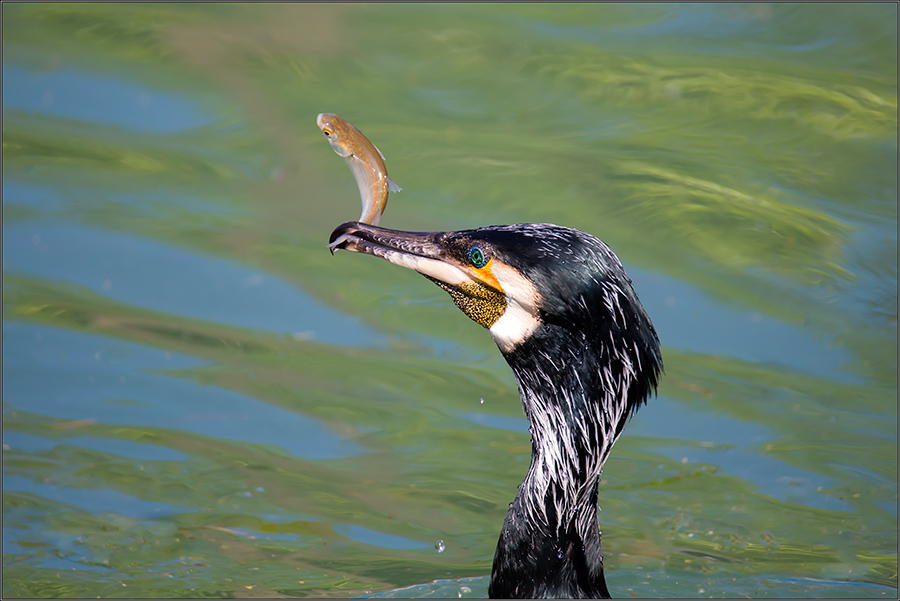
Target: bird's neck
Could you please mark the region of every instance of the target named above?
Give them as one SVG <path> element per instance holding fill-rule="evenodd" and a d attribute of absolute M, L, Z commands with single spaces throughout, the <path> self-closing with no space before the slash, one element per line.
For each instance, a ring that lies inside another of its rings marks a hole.
<path fill-rule="evenodd" d="M 563 596 L 586 597 L 609 597 L 603 575 L 600 532 L 597 522 L 598 481 L 602 467 L 626 419 L 627 379 L 620 378 L 615 364 L 576 334 L 558 328 L 538 333 L 506 357 L 515 374 L 532 435 L 532 456 L 529 470 L 507 515 L 495 557 L 490 596 L 521 597 Z"/>

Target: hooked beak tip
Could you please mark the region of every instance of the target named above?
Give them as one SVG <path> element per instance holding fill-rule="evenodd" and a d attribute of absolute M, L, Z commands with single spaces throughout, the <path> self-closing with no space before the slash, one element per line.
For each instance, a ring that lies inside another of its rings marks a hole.
<path fill-rule="evenodd" d="M 327 247 L 333 256 L 338 249 L 346 249 L 346 245 L 350 239 L 350 232 L 354 231 L 353 225 L 359 225 L 354 222 L 347 222 L 335 228 L 330 237 Z"/>

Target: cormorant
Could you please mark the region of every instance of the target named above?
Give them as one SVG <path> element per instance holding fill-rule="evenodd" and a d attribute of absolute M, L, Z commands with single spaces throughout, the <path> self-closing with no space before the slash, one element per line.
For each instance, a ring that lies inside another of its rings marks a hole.
<path fill-rule="evenodd" d="M 618 258 L 603 242 L 585 232 L 550 224 L 529 224 L 494 226 L 455 232 L 404 232 L 350 221 L 333 230 L 329 247 L 374 255 L 419 272 L 449 293 L 456 305 L 473 320 L 489 330 L 515 375 L 532 436 L 532 462 L 506 517 L 494 559 L 488 595 L 493 598 L 528 598 L 557 597 L 610 598 L 604 577 L 597 513 L 599 474 L 626 421 L 656 388 L 662 365 L 658 336 Z"/>

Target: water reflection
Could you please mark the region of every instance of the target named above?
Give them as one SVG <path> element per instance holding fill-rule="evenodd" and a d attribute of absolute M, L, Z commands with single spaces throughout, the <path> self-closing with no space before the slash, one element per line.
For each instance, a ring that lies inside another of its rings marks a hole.
<path fill-rule="evenodd" d="M 863 379 L 849 368 L 850 355 L 841 347 L 816 338 L 813 333 L 759 313 L 747 311 L 718 302 L 697 288 L 677 279 L 656 273 L 648 273 L 636 267 L 630 267 L 627 271 L 641 291 L 640 295 L 646 309 L 653 319 L 661 340 L 677 341 L 681 350 L 735 358 L 750 362 L 763 362 L 844 382 L 860 383 Z"/>
<path fill-rule="evenodd" d="M 110 513 L 135 517 L 148 517 L 172 515 L 183 512 L 186 508 L 171 504 L 144 500 L 109 488 L 102 488 L 98 490 L 74 488 L 38 482 L 19 476 L 4 475 L 4 488 L 29 493 L 41 498 L 76 507 L 84 511 L 96 514 Z"/>
<path fill-rule="evenodd" d="M 176 377 L 179 371 L 200 364 L 195 358 L 119 341 L 116 361 L 108 360 L 109 339 L 59 329 L 4 322 L 4 342 L 17 350 L 16 354 L 4 356 L 4 401 L 7 407 L 70 420 L 95 419 L 102 423 L 178 429 L 227 440 L 277 446 L 297 456 L 312 459 L 329 459 L 353 456 L 363 452 L 357 445 L 331 432 L 315 420 L 232 391 Z M 110 403 L 105 401 L 120 398 L 138 403 Z M 96 353 L 84 352 L 86 348 L 96 349 Z"/>
<path fill-rule="evenodd" d="M 357 319 L 333 311 L 276 277 L 267 275 L 236 262 L 188 251 L 184 249 L 131 235 L 86 227 L 31 222 L 5 228 L 4 235 L 4 266 L 8 273 L 28 273 L 52 280 L 76 284 L 133 306 L 253 329 L 291 334 L 296 333 L 330 343 L 355 346 L 386 346 L 386 338 Z"/>
<path fill-rule="evenodd" d="M 12 65 L 3 66 L 3 110 L 12 109 L 33 112 L 56 118 L 69 119 L 143 132 L 165 134 L 174 133 L 215 123 L 217 119 L 204 111 L 198 101 L 187 97 L 116 78 L 104 78 L 90 72 L 74 69 L 36 72 Z"/>
<path fill-rule="evenodd" d="M 185 461 L 189 459 L 187 455 L 178 451 L 160 445 L 113 439 L 95 438 L 84 436 L 72 436 L 65 439 L 64 444 L 99 451 L 104 454 L 115 455 L 125 458 L 148 461 Z M 58 441 L 14 431 L 4 433 L 4 443 L 8 449 L 24 450 L 28 452 L 36 452 L 50 450 L 60 444 Z"/>
<path fill-rule="evenodd" d="M 393 549 L 422 549 L 434 546 L 428 543 L 388 534 L 378 532 L 362 527 L 349 524 L 336 524 L 331 528 L 337 533 L 350 539 L 369 545 Z"/>
<path fill-rule="evenodd" d="M 329 231 L 358 211 L 355 187 L 314 124 L 316 113 L 335 110 L 357 124 L 386 152 L 404 192 L 391 200 L 383 225 L 412 230 L 448 230 L 505 222 L 551 221 L 597 234 L 620 255 L 661 335 L 667 372 L 660 394 L 629 424 L 604 473 L 602 527 L 613 594 L 644 596 L 896 596 L 897 5 L 324 5 L 118 5 L 50 4 L 4 5 L 3 77 L 4 461 L 4 596 L 212 596 L 233 595 L 348 596 L 374 591 L 453 597 L 485 594 L 498 529 L 527 465 L 530 442 L 512 378 L 486 332 L 465 320 L 444 293 L 416 275 L 366 257 L 331 257 L 324 246 Z"/>

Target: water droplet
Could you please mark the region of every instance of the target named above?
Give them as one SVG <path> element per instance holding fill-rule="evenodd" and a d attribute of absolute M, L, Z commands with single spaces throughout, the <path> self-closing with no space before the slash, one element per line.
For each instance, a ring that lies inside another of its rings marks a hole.
<path fill-rule="evenodd" d="M 470 587 L 466 586 L 461 586 L 459 589 L 458 593 L 458 597 L 461 599 L 463 595 L 470 594 L 472 591 Z"/>
<path fill-rule="evenodd" d="M 559 549 L 557 554 L 558 558 L 562 559 L 564 556 L 564 552 L 560 549 Z"/>
<path fill-rule="evenodd" d="M 480 399 L 480 404 L 484 404 L 484 399 L 482 396 Z"/>
<path fill-rule="evenodd" d="M 438 553 L 440 553 L 444 552 L 445 548 L 445 544 L 443 540 L 438 540 L 435 545 L 435 548 Z"/>

